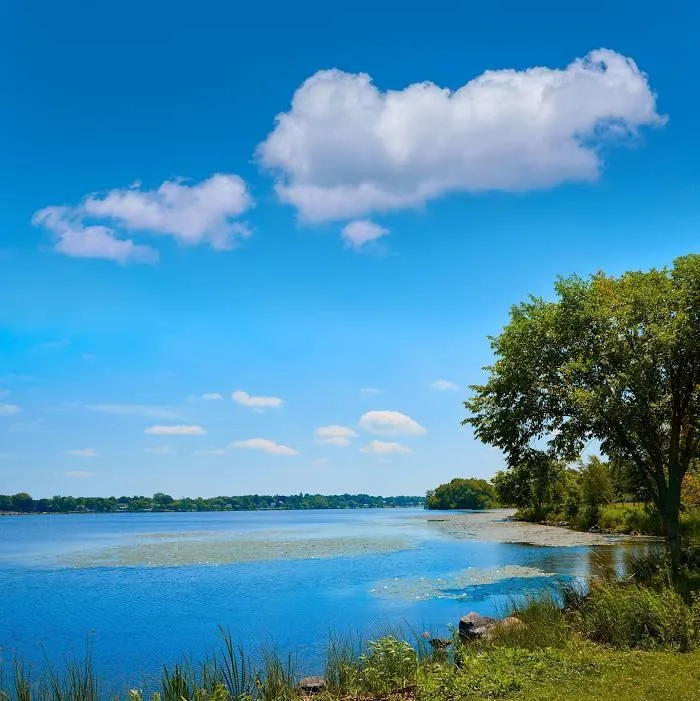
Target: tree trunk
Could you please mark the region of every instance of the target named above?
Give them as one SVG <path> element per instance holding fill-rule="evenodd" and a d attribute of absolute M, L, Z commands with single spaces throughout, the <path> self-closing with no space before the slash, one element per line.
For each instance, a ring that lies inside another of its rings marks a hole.
<path fill-rule="evenodd" d="M 681 562 L 680 508 L 681 500 L 680 484 L 676 485 L 672 483 L 667 490 L 661 512 L 663 527 L 669 550 L 673 572 L 675 576 L 680 572 Z"/>

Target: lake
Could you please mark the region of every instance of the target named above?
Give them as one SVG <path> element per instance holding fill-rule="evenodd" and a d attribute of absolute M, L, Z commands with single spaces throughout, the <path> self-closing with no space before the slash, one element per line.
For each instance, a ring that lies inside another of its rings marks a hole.
<path fill-rule="evenodd" d="M 410 509 L 291 511 L 203 513 L 133 513 L 0 517 L 0 654 L 5 661 L 17 654 L 34 665 L 62 661 L 68 654 L 82 657 L 89 643 L 97 673 L 115 690 L 142 684 L 185 654 L 198 658 L 220 642 L 218 625 L 229 628 L 234 639 L 253 652 L 274 644 L 281 652 L 293 651 L 305 673 L 319 672 L 329 633 L 371 636 L 399 627 L 440 636 L 469 611 L 500 614 L 512 598 L 553 583 L 556 578 L 586 576 L 600 556 L 619 563 L 634 545 L 619 539 L 506 521 L 509 511 L 446 513 Z"/>

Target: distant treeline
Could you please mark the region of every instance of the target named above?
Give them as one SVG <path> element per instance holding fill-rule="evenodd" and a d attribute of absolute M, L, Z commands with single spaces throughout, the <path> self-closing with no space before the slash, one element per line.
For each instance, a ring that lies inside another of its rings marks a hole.
<path fill-rule="evenodd" d="M 266 495 L 222 496 L 210 498 L 184 498 L 176 499 L 164 493 L 157 493 L 152 496 L 90 497 L 59 496 L 34 500 L 27 492 L 11 495 L 0 495 L 0 512 L 38 513 L 113 512 L 174 511 L 184 512 L 199 511 L 236 511 L 326 509 L 415 507 L 424 505 L 426 498 L 417 496 L 380 497 L 363 494 L 323 495 L 302 493 L 288 496 Z"/>

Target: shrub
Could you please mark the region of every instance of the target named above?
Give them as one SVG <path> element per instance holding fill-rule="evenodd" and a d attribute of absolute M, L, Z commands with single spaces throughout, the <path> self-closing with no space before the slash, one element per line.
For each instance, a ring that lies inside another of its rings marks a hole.
<path fill-rule="evenodd" d="M 415 685 L 418 671 L 418 659 L 416 651 L 408 642 L 398 639 L 393 636 L 386 636 L 375 641 L 369 641 L 368 651 L 359 658 L 358 686 L 360 690 L 371 695 L 389 694 Z"/>
<path fill-rule="evenodd" d="M 619 533 L 630 533 L 635 532 L 650 535 L 661 535 L 662 531 L 660 518 L 654 509 L 647 505 L 640 505 L 624 503 L 609 504 L 602 507 L 599 518 L 599 525 L 602 530 L 609 530 Z"/>
<path fill-rule="evenodd" d="M 607 583 L 593 581 L 590 593 L 573 617 L 575 623 L 583 635 L 593 641 L 621 648 L 637 648 L 648 649 L 668 647 L 684 651 L 690 649 L 697 640 L 700 633 L 700 607 L 696 600 L 692 606 L 687 606 L 679 594 L 669 586 L 657 591 L 632 583 Z"/>

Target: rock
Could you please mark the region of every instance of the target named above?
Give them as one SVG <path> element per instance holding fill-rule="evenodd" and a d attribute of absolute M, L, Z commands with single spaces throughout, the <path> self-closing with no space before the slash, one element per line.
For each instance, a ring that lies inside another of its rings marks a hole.
<path fill-rule="evenodd" d="M 305 694 L 313 694 L 318 693 L 326 689 L 327 685 L 326 681 L 323 677 L 315 676 L 302 678 L 298 685 L 301 692 Z"/>
<path fill-rule="evenodd" d="M 460 619 L 458 630 L 460 637 L 466 640 L 472 640 L 481 638 L 487 636 L 490 628 L 494 626 L 497 621 L 491 617 L 483 616 L 475 612 L 471 612 Z"/>
<path fill-rule="evenodd" d="M 475 612 L 471 612 L 462 618 L 461 621 L 467 622 L 472 624 L 477 627 L 487 626 L 491 626 L 497 622 L 494 618 L 482 615 Z"/>

